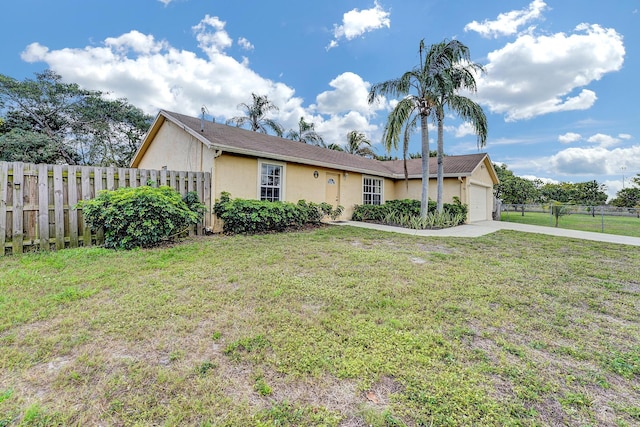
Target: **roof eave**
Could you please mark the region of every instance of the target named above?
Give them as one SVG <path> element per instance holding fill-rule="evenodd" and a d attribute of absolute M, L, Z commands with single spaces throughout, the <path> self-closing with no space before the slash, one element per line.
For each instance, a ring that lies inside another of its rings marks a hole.
<path fill-rule="evenodd" d="M 140 162 L 158 131 L 166 118 L 161 111 L 157 115 L 149 129 L 144 136 L 141 144 L 136 151 L 130 163 L 130 168 L 137 168 Z"/>
<path fill-rule="evenodd" d="M 227 146 L 223 144 L 213 143 L 211 148 L 225 152 L 267 159 L 289 162 L 338 170 L 355 173 L 360 173 L 394 179 L 395 177 L 393 173 L 386 173 L 375 170 L 346 166 L 329 162 L 323 162 L 294 156 L 290 156 L 267 153 L 260 151 Z"/>

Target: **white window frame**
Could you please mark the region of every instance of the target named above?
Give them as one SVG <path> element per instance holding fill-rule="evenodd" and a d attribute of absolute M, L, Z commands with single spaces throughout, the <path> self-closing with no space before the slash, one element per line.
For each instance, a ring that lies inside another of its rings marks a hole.
<path fill-rule="evenodd" d="M 258 166 L 257 170 L 258 174 L 257 183 L 257 200 L 267 200 L 262 198 L 262 170 L 263 166 L 273 166 L 281 168 L 280 181 L 278 186 L 271 186 L 271 188 L 279 188 L 279 197 L 278 201 L 285 201 L 285 187 L 286 167 L 285 163 L 268 160 L 259 159 L 258 162 Z"/>
<path fill-rule="evenodd" d="M 380 205 L 384 203 L 384 179 L 379 177 L 369 176 L 363 175 L 362 180 L 362 204 Z M 373 200 L 374 196 L 379 195 L 380 198 L 379 203 L 368 202 L 366 196 L 371 195 L 370 199 Z M 372 182 L 368 184 L 369 187 L 373 187 L 373 191 L 365 191 L 366 180 L 371 180 Z M 379 193 L 375 192 L 376 186 L 374 181 L 379 181 Z"/>

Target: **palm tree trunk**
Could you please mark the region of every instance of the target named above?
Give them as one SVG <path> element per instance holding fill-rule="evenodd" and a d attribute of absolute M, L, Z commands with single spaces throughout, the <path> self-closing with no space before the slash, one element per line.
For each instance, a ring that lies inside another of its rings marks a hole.
<path fill-rule="evenodd" d="M 420 214 L 422 218 L 426 218 L 428 213 L 428 204 L 429 196 L 428 198 L 429 180 L 429 147 L 428 124 L 428 116 L 422 113 L 420 118 L 421 124 L 421 135 L 422 157 L 422 188 L 421 207 Z"/>
<path fill-rule="evenodd" d="M 438 111 L 437 115 L 438 129 L 437 152 L 437 211 L 442 214 L 443 210 L 443 118 L 443 111 Z"/>

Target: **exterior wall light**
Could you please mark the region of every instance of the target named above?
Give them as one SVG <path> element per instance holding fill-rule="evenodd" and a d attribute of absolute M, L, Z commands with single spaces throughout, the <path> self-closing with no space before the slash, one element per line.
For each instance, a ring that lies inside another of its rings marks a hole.
<path fill-rule="evenodd" d="M 313 172 L 314 179 L 315 178 L 317 179 L 319 177 L 319 173 L 317 170 Z"/>

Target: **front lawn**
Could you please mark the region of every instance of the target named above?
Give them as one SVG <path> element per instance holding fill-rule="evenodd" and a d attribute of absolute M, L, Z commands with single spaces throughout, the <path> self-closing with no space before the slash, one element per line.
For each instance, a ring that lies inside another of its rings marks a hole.
<path fill-rule="evenodd" d="M 603 232 L 609 234 L 640 237 L 640 219 L 635 217 L 613 216 L 590 215 L 580 214 L 570 214 L 559 217 L 558 228 L 595 232 Z M 555 226 L 555 220 L 549 213 L 533 212 L 526 212 L 523 217 L 521 212 L 507 211 L 503 211 L 501 214 L 502 221 L 544 226 Z"/>
<path fill-rule="evenodd" d="M 171 247 L 123 252 L 94 248 L 1 258 L 0 268 L 0 425 L 112 425 L 325 426 L 556 425 L 638 425 L 640 418 L 640 251 L 624 246 L 505 231 L 474 239 L 413 237 L 344 226 L 329 226 L 310 231 L 270 235 L 198 238 Z"/>

